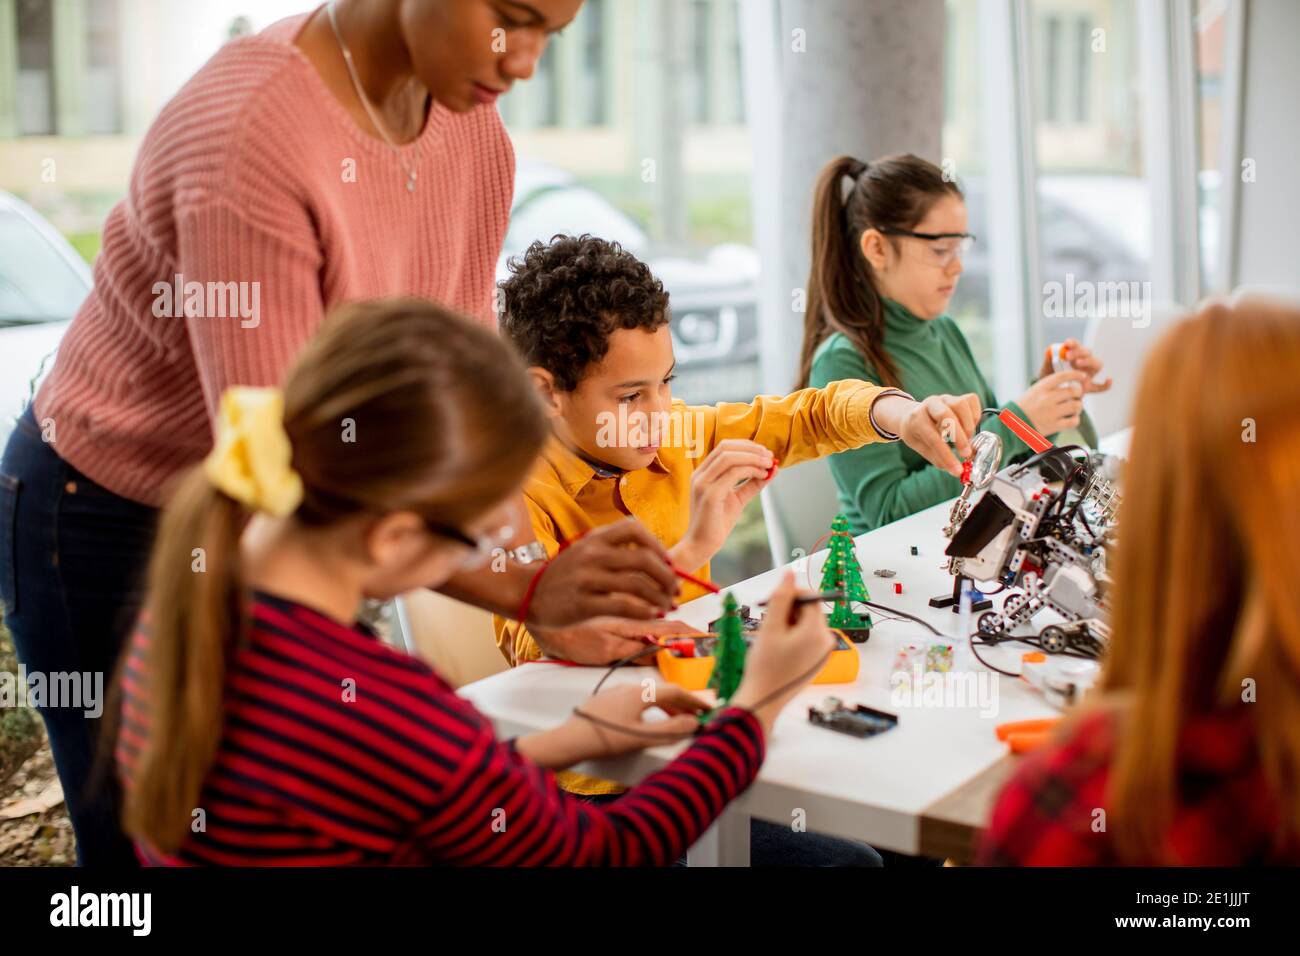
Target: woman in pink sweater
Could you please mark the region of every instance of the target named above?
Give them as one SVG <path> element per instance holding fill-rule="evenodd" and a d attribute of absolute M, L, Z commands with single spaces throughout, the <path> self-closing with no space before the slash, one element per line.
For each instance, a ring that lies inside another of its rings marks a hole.
<path fill-rule="evenodd" d="M 207 455 L 218 398 L 228 385 L 276 385 L 328 310 L 337 303 L 399 295 L 422 296 L 494 325 L 491 287 L 512 200 L 513 150 L 493 103 L 516 82 L 530 77 L 551 33 L 573 20 L 582 0 L 341 0 L 224 46 L 165 107 L 142 142 L 127 195 L 107 219 L 92 292 L 66 335 L 48 378 L 16 427 L 0 464 L 0 602 L 28 674 L 87 674 L 79 700 L 40 700 L 84 864 L 130 865 L 135 859 L 117 824 L 116 795 L 90 783 L 102 694 L 136 610 L 157 512 L 174 477 Z M 605 613 L 649 619 L 671 604 L 676 587 L 660 545 L 636 527 L 582 541 L 548 571 L 531 602 L 531 620 L 558 625 Z M 514 565 L 505 573 L 460 579 L 443 590 L 501 613 L 516 612 L 535 569 Z M 610 566 L 646 571 L 615 584 L 589 570 Z"/>

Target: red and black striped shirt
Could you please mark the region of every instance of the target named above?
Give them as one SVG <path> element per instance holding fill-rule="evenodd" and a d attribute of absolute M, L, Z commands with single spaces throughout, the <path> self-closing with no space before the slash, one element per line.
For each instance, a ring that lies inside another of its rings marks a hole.
<path fill-rule="evenodd" d="M 202 792 L 192 831 L 173 859 L 140 849 L 145 861 L 170 865 L 667 865 L 678 859 L 755 776 L 764 756 L 763 730 L 751 714 L 734 708 L 724 712 L 677 759 L 608 806 L 590 806 L 560 791 L 553 776 L 495 737 L 490 723 L 422 662 L 388 647 L 364 626 L 348 627 L 304 606 L 260 592 L 251 601 L 250 626 L 228 674 L 222 739 Z M 148 736 L 148 704 L 143 692 L 149 634 L 143 625 L 135 636 L 123 675 L 123 706 L 116 756 L 125 787 Z"/>

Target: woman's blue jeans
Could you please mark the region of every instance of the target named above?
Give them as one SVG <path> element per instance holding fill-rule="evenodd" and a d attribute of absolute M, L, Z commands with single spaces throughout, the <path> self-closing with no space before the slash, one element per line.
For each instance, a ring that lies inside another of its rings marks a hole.
<path fill-rule="evenodd" d="M 104 729 L 116 726 L 107 699 L 119 654 L 134 623 L 143 596 L 145 574 L 157 520 L 157 510 L 118 496 L 87 478 L 57 455 L 57 444 L 45 441 L 30 407 L 21 415 L 0 460 L 0 602 L 29 686 L 34 675 L 42 675 L 47 688 L 61 687 L 66 691 L 56 700 L 35 701 L 44 720 L 83 865 L 135 867 L 137 860 L 120 823 L 120 794 L 110 763 L 98 761 Z M 73 685 L 81 687 L 80 701 L 65 692 Z"/>

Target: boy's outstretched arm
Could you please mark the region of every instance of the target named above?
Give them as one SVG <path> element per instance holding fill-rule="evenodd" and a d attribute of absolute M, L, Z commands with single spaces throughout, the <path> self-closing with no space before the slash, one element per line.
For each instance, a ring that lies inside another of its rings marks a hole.
<path fill-rule="evenodd" d="M 951 442 L 962 456 L 970 454 L 969 439 L 978 421 L 980 402 L 974 394 L 960 396 L 938 395 L 919 402 L 900 390 L 884 388 L 861 380 L 842 380 L 820 388 L 803 389 L 786 396 L 760 396 L 751 403 L 721 403 L 715 406 L 695 406 L 689 410 L 704 415 L 706 452 L 726 439 L 749 439 L 769 448 L 784 467 L 880 441 L 901 439 L 937 467 L 955 476 L 960 474 L 960 463 L 947 444 Z"/>

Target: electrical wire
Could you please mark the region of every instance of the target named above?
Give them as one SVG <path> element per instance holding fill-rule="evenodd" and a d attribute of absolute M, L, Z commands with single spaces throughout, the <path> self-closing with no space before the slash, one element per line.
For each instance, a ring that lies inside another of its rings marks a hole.
<path fill-rule="evenodd" d="M 859 601 L 853 603 L 860 603 L 864 605 L 887 613 L 896 615 L 919 624 L 925 627 L 935 635 L 941 637 L 948 637 L 930 623 L 919 617 L 906 612 L 870 601 L 863 602 Z"/>
<path fill-rule="evenodd" d="M 1013 479 L 1018 477 L 1031 467 L 1037 464 L 1041 461 L 1058 453 L 1076 451 L 1087 452 L 1083 447 L 1076 444 L 1061 446 L 1053 446 L 1032 455 L 1022 463 L 1011 476 Z"/>
<path fill-rule="evenodd" d="M 979 654 L 976 646 L 996 646 L 1001 641 L 990 642 L 986 640 L 979 634 L 975 634 L 968 637 L 968 643 L 973 657 L 986 668 L 1004 676 L 1017 677 L 1023 676 L 1019 673 L 1005 670 L 990 663 Z M 976 640 L 977 636 L 980 640 Z"/>
<path fill-rule="evenodd" d="M 583 719 L 616 732 L 653 740 L 676 741 L 702 733 L 705 729 L 703 725 L 697 728 L 690 734 L 674 734 L 658 733 L 619 725 L 583 711 L 578 705 L 573 710 L 574 714 Z M 749 707 L 726 704 L 745 711 L 751 715 L 790 690 L 807 682 L 819 672 L 824 666 L 834 648 L 833 643 L 831 648 L 821 657 L 813 667 L 774 690 Z"/>
<path fill-rule="evenodd" d="M 619 668 L 625 666 L 640 658 L 652 653 L 656 653 L 663 648 L 657 645 L 652 645 L 644 649 L 629 655 L 613 663 L 598 682 L 592 692 L 592 696 L 598 693 L 609 678 Z"/>

